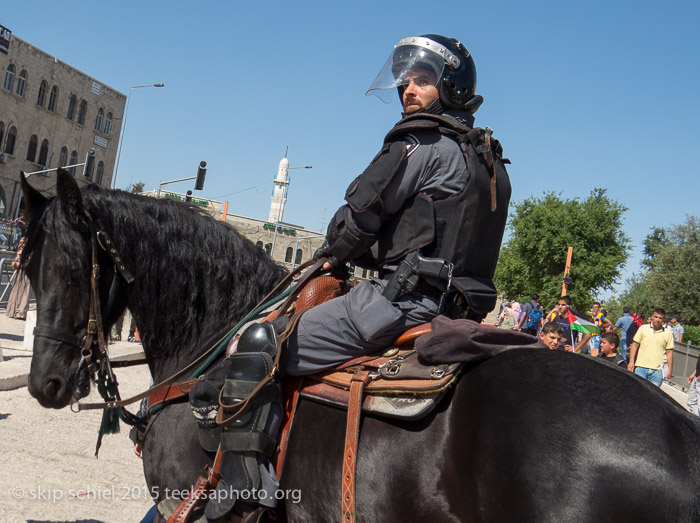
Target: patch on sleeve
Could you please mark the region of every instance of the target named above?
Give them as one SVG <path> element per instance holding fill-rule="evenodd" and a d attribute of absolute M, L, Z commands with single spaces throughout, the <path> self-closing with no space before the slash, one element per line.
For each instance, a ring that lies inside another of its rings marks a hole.
<path fill-rule="evenodd" d="M 407 152 L 406 156 L 408 157 L 409 156 L 417 149 L 420 144 L 418 140 L 415 136 L 411 135 L 406 135 L 405 139 L 404 140 L 406 144 Z"/>

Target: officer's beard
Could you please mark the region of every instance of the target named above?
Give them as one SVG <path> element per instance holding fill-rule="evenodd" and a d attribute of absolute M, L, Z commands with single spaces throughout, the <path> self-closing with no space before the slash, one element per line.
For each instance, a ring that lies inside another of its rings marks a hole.
<path fill-rule="evenodd" d="M 418 114 L 426 114 L 424 113 L 439 115 L 444 113 L 445 109 L 441 102 L 439 98 L 438 98 L 427 107 L 420 109 L 410 113 L 411 115 Z M 407 116 L 408 113 L 402 112 L 402 118 Z"/>

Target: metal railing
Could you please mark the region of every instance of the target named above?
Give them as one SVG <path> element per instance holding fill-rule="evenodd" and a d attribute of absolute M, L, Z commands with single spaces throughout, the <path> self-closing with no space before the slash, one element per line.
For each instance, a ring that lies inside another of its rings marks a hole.
<path fill-rule="evenodd" d="M 0 307 L 6 307 L 10 292 L 11 287 L 15 277 L 16 272 L 11 265 L 11 261 L 15 258 L 0 258 Z"/>
<path fill-rule="evenodd" d="M 689 375 L 695 370 L 700 354 L 700 347 L 698 347 L 681 342 L 674 343 L 673 358 L 673 375 L 669 381 L 683 390 L 684 392 L 688 390 L 689 386 L 686 380 Z"/>

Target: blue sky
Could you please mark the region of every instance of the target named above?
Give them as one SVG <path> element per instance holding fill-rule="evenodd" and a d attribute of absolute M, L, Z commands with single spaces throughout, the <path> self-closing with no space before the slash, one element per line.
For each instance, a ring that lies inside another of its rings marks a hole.
<path fill-rule="evenodd" d="M 193 176 L 201 159 L 209 164 L 203 197 L 229 201 L 229 212 L 267 219 L 273 178 L 288 146 L 291 166 L 313 165 L 313 170 L 293 170 L 284 220 L 319 231 L 342 201 L 345 188 L 375 155 L 387 130 L 401 117 L 398 99 L 389 105 L 364 94 L 395 44 L 402 37 L 434 32 L 460 38 L 474 55 L 478 73 L 478 91 L 486 100 L 476 115 L 478 125 L 492 127 L 512 162 L 510 171 L 515 202 L 553 190 L 565 198 L 586 197 L 594 187 L 605 187 L 611 197 L 626 204 L 625 229 L 634 246 L 624 276 L 639 271 L 642 241 L 652 227 L 682 223 L 687 214 L 698 214 L 699 183 L 695 155 L 700 141 L 698 126 L 700 81 L 700 5 L 697 1 L 481 2 L 468 1 L 418 2 L 235 2 L 96 2 L 4 2 L 0 22 L 14 34 L 125 94 L 132 85 L 165 82 L 165 88 L 132 89 L 117 183 L 120 189 L 140 180 L 151 190 L 161 181 Z M 186 183 L 170 187 L 183 192 L 191 187 Z"/>

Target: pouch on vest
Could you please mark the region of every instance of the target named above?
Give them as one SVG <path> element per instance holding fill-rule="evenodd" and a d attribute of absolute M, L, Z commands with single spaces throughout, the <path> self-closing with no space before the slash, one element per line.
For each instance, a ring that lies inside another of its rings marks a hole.
<path fill-rule="evenodd" d="M 474 276 L 454 277 L 451 284 L 464 298 L 469 308 L 476 313 L 486 315 L 494 309 L 497 299 L 497 290 L 491 279 Z"/>

